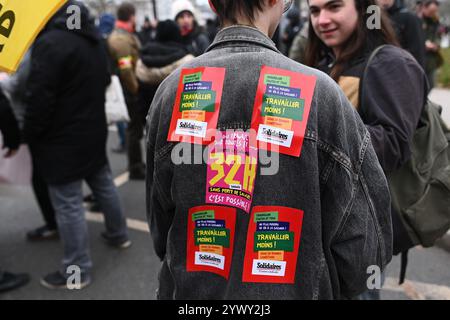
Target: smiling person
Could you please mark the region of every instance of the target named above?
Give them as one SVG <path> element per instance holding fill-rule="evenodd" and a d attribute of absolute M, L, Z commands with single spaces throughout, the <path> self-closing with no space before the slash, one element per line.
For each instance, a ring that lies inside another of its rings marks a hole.
<path fill-rule="evenodd" d="M 328 73 L 341 87 L 360 115 L 368 130 L 380 163 L 385 173 L 390 173 L 400 168 L 411 156 L 411 145 L 416 128 L 427 97 L 427 81 L 423 70 L 413 57 L 406 51 L 397 47 L 394 32 L 384 11 L 380 17 L 381 29 L 369 29 L 366 24 L 368 7 L 375 4 L 374 0 L 309 0 L 310 28 L 307 52 L 307 64 L 318 68 Z M 393 210 L 394 254 L 398 254 L 411 246 L 410 241 L 397 214 Z M 375 52 L 369 65 L 369 58 Z"/>
<path fill-rule="evenodd" d="M 293 1 L 271 0 L 210 0 L 213 10 L 217 12 L 222 28 L 205 54 L 176 69 L 159 87 L 147 116 L 147 213 L 155 251 L 163 263 L 159 276 L 158 299 L 328 299 L 350 298 L 366 290 L 368 266 L 378 265 L 382 271 L 391 258 L 391 236 L 390 199 L 385 177 L 379 164 L 367 130 L 338 85 L 323 73 L 295 62 L 280 53 L 271 39 L 283 15 L 291 5 Z M 264 165 L 267 155 L 261 148 L 269 148 L 278 168 L 269 174 Z M 258 146 L 260 162 L 253 161 Z M 207 138 L 210 133 L 215 137 L 214 144 Z M 209 159 L 199 162 L 204 153 Z M 179 161 L 181 147 L 184 161 Z M 246 151 L 235 155 L 235 149 Z M 219 149 L 226 144 L 226 152 Z"/>

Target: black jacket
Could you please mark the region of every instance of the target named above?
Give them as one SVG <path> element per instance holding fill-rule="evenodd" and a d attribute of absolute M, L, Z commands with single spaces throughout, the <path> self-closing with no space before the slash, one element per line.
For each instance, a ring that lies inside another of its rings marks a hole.
<path fill-rule="evenodd" d="M 3 144 L 0 149 L 3 147 L 14 150 L 19 148 L 20 143 L 20 131 L 15 117 L 10 106 L 10 103 L 0 87 L 0 131 L 3 137 Z"/>
<path fill-rule="evenodd" d="M 31 70 L 27 85 L 28 90 L 26 96 L 28 108 L 25 117 L 24 135 L 33 152 L 46 180 L 50 184 L 66 183 L 82 179 L 105 165 L 107 161 L 105 147 L 107 135 L 107 128 L 105 112 L 105 90 L 110 81 L 110 75 L 108 69 L 106 51 L 94 25 L 90 20 L 88 11 L 82 6 L 81 29 L 67 30 L 65 9 L 69 2 L 51 20 L 43 33 L 37 40 L 33 49 Z"/>
<path fill-rule="evenodd" d="M 188 50 L 181 44 L 173 41 L 163 42 L 156 41 L 147 44 L 141 51 L 141 59 L 147 68 L 160 68 L 165 67 L 174 63 L 185 57 L 185 56 L 189 54 Z M 138 103 L 143 114 L 147 114 L 149 108 L 152 102 L 159 85 L 152 85 L 140 82 L 139 95 L 139 101 Z"/>
<path fill-rule="evenodd" d="M 379 52 L 370 65 L 364 78 L 364 71 L 371 53 L 369 52 L 354 60 L 345 68 L 344 73 L 339 79 L 339 83 L 346 95 L 358 111 L 370 134 L 379 161 L 385 172 L 391 172 L 398 169 L 411 158 L 411 147 L 414 134 L 419 123 L 420 115 L 427 98 L 428 87 L 425 73 L 412 56 L 404 50 L 391 46 L 386 46 Z M 409 238 L 399 218 L 394 209 L 392 209 L 394 244 L 393 250 L 394 254 L 398 254 L 411 246 Z M 327 72 L 331 61 L 331 56 L 321 62 L 321 69 Z M 361 96 L 364 89 L 364 97 Z"/>
<path fill-rule="evenodd" d="M 398 39 L 402 48 L 410 52 L 421 66 L 425 68 L 425 37 L 422 28 L 421 21 L 417 16 L 410 12 L 400 4 L 398 0 L 394 2 L 392 7 L 387 11 L 392 22 Z"/>
<path fill-rule="evenodd" d="M 421 114 L 422 109 L 426 102 L 427 84 L 425 74 L 410 54 L 398 48 L 391 46 L 386 46 L 377 55 L 369 67 L 365 78 L 362 77 L 371 52 L 368 52 L 353 60 L 345 67 L 342 75 L 339 80 L 340 85 L 353 105 L 358 111 L 371 134 L 373 144 L 381 165 L 386 173 L 397 169 L 409 160 L 411 153 L 410 145 Z M 333 62 L 331 55 L 320 63 L 319 69 L 328 73 Z M 361 90 L 365 91 L 365 98 L 361 100 L 362 94 Z"/>
<path fill-rule="evenodd" d="M 173 63 L 181 59 L 189 54 L 188 50 L 181 44 L 174 42 L 166 42 L 164 43 L 155 41 L 147 44 L 141 50 L 141 59 L 144 64 L 149 68 L 159 68 L 164 67 Z"/>

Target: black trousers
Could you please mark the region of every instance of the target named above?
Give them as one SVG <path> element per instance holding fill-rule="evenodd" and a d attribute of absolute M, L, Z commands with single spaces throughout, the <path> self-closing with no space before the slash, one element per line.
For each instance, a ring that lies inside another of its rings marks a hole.
<path fill-rule="evenodd" d="M 31 156 L 32 160 L 33 167 L 32 178 L 32 186 L 35 197 L 37 201 L 42 214 L 44 220 L 47 226 L 51 229 L 57 229 L 57 225 L 55 217 L 55 212 L 52 205 L 49 194 L 48 185 L 44 179 L 43 176 L 36 163 L 36 155 L 33 151 L 33 147 L 30 147 Z"/>
<path fill-rule="evenodd" d="M 125 98 L 130 119 L 127 129 L 126 135 L 127 143 L 128 166 L 130 173 L 134 170 L 141 170 L 144 166 L 142 158 L 142 152 L 141 141 L 143 137 L 144 123 L 142 120 L 143 118 L 141 109 L 138 103 L 138 97 L 127 93 L 125 93 Z"/>

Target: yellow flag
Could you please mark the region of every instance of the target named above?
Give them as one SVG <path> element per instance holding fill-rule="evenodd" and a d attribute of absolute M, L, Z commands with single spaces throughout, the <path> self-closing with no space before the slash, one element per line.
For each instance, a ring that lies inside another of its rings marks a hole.
<path fill-rule="evenodd" d="M 67 0 L 0 0 L 0 69 L 10 73 L 15 71 L 23 56 L 38 34 L 48 21 Z"/>

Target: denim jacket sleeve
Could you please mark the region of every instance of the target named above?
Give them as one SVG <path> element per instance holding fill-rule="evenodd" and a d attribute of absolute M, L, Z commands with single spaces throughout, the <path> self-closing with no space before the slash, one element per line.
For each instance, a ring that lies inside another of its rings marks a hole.
<path fill-rule="evenodd" d="M 162 186 L 159 182 L 156 167 L 158 158 L 164 157 L 171 149 L 172 144 L 169 144 L 162 148 L 157 149 L 156 143 L 158 134 L 162 134 L 158 129 L 161 121 L 166 120 L 160 113 L 162 108 L 158 107 L 164 103 L 164 94 L 157 93 L 154 100 L 151 105 L 147 119 L 147 165 L 146 169 L 148 174 L 146 176 L 146 196 L 147 216 L 155 251 L 158 257 L 163 260 L 166 254 L 166 246 L 168 234 L 171 226 L 175 211 L 174 206 L 168 194 L 162 190 Z M 169 183 L 171 174 L 170 169 L 171 164 L 167 162 L 163 164 L 165 168 L 160 170 L 165 177 L 165 182 Z M 171 189 L 168 185 L 166 189 Z"/>
<path fill-rule="evenodd" d="M 371 143 L 368 143 L 361 165 L 360 171 L 354 176 L 353 186 L 350 201 L 345 209 L 343 219 L 334 240 L 331 245 L 331 250 L 339 276 L 341 296 L 348 298 L 353 297 L 367 290 L 367 280 L 371 274 L 368 268 L 372 266 L 377 266 L 381 272 L 392 258 L 392 234 L 390 216 L 390 201 L 384 175 L 380 174 L 381 168 L 378 163 L 376 155 Z"/>
<path fill-rule="evenodd" d="M 323 165 L 321 181 L 321 202 L 325 251 L 328 259 L 329 272 L 336 276 L 334 288 L 338 288 L 334 293 L 335 298 L 351 298 L 367 290 L 367 281 L 371 274 L 368 274 L 368 266 L 378 266 L 382 271 L 392 258 L 392 228 L 390 212 L 390 197 L 386 178 L 380 165 L 373 147 L 369 133 L 356 111 L 351 107 L 350 103 L 339 89 L 334 89 L 337 91 L 329 102 L 337 111 L 333 118 L 333 132 L 338 132 L 337 137 L 327 136 L 327 131 L 332 123 L 326 123 L 319 141 L 319 150 Z"/>

